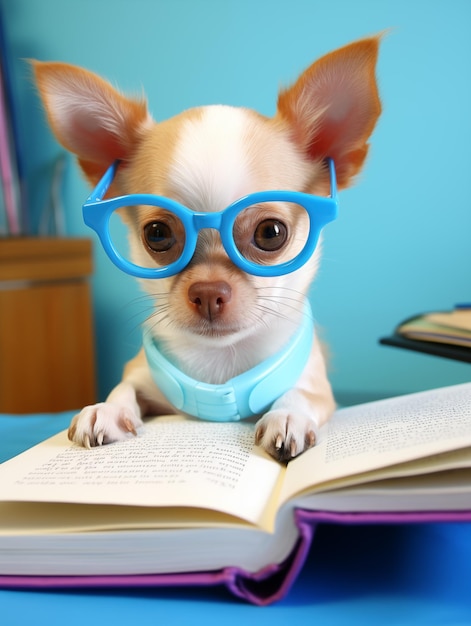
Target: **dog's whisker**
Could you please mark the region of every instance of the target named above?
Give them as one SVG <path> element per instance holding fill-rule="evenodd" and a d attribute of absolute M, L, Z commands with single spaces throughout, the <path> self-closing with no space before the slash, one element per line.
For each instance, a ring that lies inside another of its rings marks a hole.
<path fill-rule="evenodd" d="M 297 304 L 301 309 L 305 298 L 304 294 L 296 290 L 290 290 L 293 295 L 284 293 L 285 289 L 275 291 L 271 289 L 271 293 L 264 293 L 264 290 L 269 290 L 269 288 L 257 288 L 257 297 L 262 300 L 269 301 L 279 304 L 281 302 L 289 302 Z"/>
<path fill-rule="evenodd" d="M 262 299 L 266 302 L 262 303 L 260 297 L 257 307 L 262 308 L 265 312 L 287 319 L 291 319 L 291 317 L 287 314 L 291 312 L 299 313 L 303 313 L 303 305 L 300 303 L 296 303 L 299 307 L 289 303 L 284 303 L 282 308 L 270 306 L 272 304 L 279 304 L 279 302 L 275 299 L 270 302 L 270 300 Z M 284 308 L 287 311 L 283 311 Z"/>
<path fill-rule="evenodd" d="M 147 317 L 146 322 L 146 327 L 153 329 L 160 327 L 160 328 L 164 325 L 170 326 L 173 325 L 173 321 L 170 315 L 165 311 L 156 311 Z"/>
<path fill-rule="evenodd" d="M 128 319 L 129 322 L 135 322 L 131 332 L 133 332 L 140 328 L 144 322 L 149 322 L 149 320 L 154 319 L 154 324 L 157 325 L 161 320 L 165 321 L 165 317 L 168 316 L 169 302 L 161 302 L 157 303 L 152 298 L 143 296 L 135 300 L 136 301 L 130 303 L 130 306 L 139 302 L 143 302 L 147 305 L 131 315 Z"/>

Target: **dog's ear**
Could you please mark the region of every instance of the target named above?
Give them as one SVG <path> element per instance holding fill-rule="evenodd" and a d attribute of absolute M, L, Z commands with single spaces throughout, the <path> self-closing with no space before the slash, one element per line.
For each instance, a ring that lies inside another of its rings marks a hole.
<path fill-rule="evenodd" d="M 65 148 L 78 156 L 78 160 L 87 178 L 92 185 L 96 183 L 110 164 L 117 159 L 127 159 L 139 141 L 145 128 L 152 124 L 145 100 L 129 99 L 117 91 L 107 82 L 98 76 L 84 69 L 63 63 L 52 63 L 31 61 L 38 89 L 47 113 L 49 123 L 58 140 Z"/>
<path fill-rule="evenodd" d="M 376 84 L 375 71 L 380 38 L 372 37 L 353 43 L 324 56 L 313 64 L 301 75 L 293 86 L 281 92 L 279 96 L 277 116 L 289 124 L 294 141 L 310 159 L 317 161 L 330 157 L 334 159 L 339 187 L 346 187 L 362 166 L 368 151 L 368 139 L 381 112 L 381 105 Z"/>

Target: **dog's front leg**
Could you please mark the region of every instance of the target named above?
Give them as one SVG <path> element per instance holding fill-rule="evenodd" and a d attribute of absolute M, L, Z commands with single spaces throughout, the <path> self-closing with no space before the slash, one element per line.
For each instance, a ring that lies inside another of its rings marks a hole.
<path fill-rule="evenodd" d="M 171 407 L 165 404 L 163 397 L 153 383 L 142 350 L 138 356 L 127 364 L 124 371 L 123 379 L 110 393 L 106 401 L 85 407 L 81 412 L 74 417 L 70 425 L 68 433 L 69 439 L 87 448 L 124 440 L 137 434 L 137 430 L 142 424 L 142 417 L 151 413 L 155 415 L 174 411 Z"/>
<path fill-rule="evenodd" d="M 317 439 L 320 426 L 329 419 L 335 408 L 335 403 L 330 384 L 327 377 L 324 359 L 319 342 L 315 340 L 310 358 L 303 373 L 295 387 L 288 391 L 275 401 L 271 408 L 257 423 L 255 439 L 257 444 L 264 448 L 270 455 L 280 461 L 287 461 L 300 454 L 315 444 Z"/>

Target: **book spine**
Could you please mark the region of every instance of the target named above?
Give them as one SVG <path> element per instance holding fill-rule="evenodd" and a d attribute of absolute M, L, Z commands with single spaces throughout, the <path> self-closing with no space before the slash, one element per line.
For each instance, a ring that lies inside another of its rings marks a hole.
<path fill-rule="evenodd" d="M 8 52 L 2 13 L 0 9 L 0 178 L 3 201 L 0 205 L 3 214 L 0 218 L 0 229 L 6 234 L 18 235 L 23 233 L 27 215 L 26 206 L 26 187 L 21 156 L 21 144 L 19 137 L 8 57 Z"/>
<path fill-rule="evenodd" d="M 20 234 L 20 224 L 19 220 L 17 199 L 15 191 L 14 172 L 11 155 L 11 148 L 9 138 L 10 135 L 9 128 L 3 68 L 0 64 L 0 172 L 6 217 L 6 222 L 9 233 L 15 235 Z"/>

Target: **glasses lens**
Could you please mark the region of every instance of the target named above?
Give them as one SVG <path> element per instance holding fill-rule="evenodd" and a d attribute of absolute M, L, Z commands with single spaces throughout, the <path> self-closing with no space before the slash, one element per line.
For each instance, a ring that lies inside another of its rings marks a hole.
<path fill-rule="evenodd" d="M 274 266 L 291 261 L 302 251 L 306 244 L 309 235 L 310 223 L 309 215 L 305 208 L 298 204 L 287 202 L 280 203 L 268 202 L 248 207 L 239 213 L 234 223 L 233 230 L 233 236 L 235 244 L 241 254 L 249 261 L 258 265 L 267 265 Z"/>
<path fill-rule="evenodd" d="M 152 206 L 130 206 L 123 208 L 119 208 L 111 214 L 109 225 L 110 238 L 115 248 L 122 258 L 140 267 L 147 268 L 165 267 L 178 260 L 182 253 L 185 242 L 185 229 L 179 218 L 169 211 Z"/>

